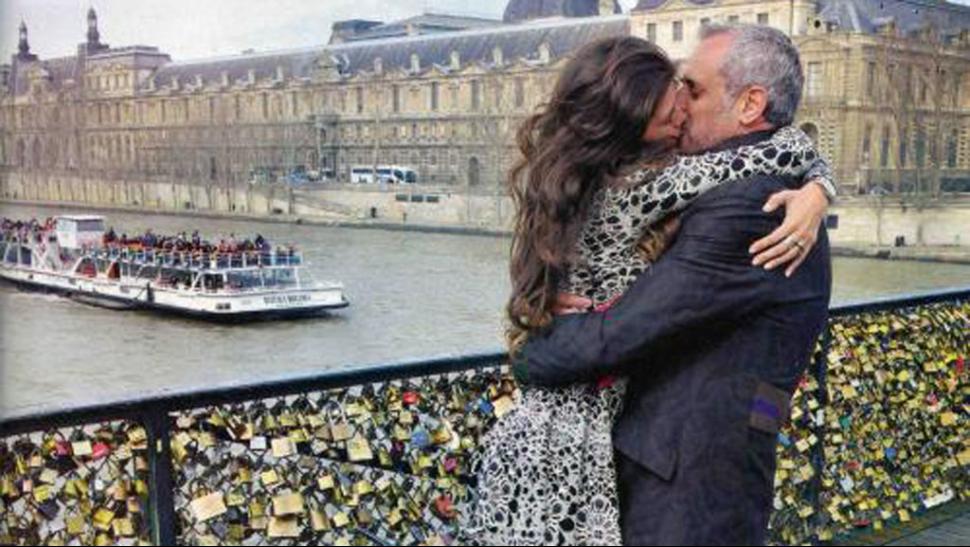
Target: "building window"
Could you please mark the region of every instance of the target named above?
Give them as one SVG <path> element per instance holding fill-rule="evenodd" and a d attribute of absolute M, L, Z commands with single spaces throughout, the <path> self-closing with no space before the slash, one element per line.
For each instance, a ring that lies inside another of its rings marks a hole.
<path fill-rule="evenodd" d="M 234 97 L 234 119 L 237 121 L 241 119 L 241 101 L 238 95 Z"/>
<path fill-rule="evenodd" d="M 683 41 L 683 21 L 675 21 L 672 25 L 672 30 L 673 38 L 672 38 L 674 42 L 679 42 Z"/>
<path fill-rule="evenodd" d="M 927 104 L 929 99 L 928 87 L 928 80 L 930 77 L 927 70 L 924 74 L 923 78 L 921 78 L 919 84 L 920 88 L 919 100 L 920 104 Z"/>
<path fill-rule="evenodd" d="M 266 93 L 261 94 L 261 108 L 262 116 L 264 119 L 268 118 L 268 113 L 269 109 L 268 102 L 268 97 Z"/>
<path fill-rule="evenodd" d="M 816 98 L 822 96 L 823 78 L 822 62 L 810 62 L 807 64 L 806 81 L 806 92 L 808 97 Z"/>
<path fill-rule="evenodd" d="M 898 149 L 898 163 L 901 168 L 906 166 L 907 162 L 908 148 L 908 136 L 903 133 L 900 138 Z"/>
<path fill-rule="evenodd" d="M 925 132 L 922 128 L 917 131 L 915 142 L 915 156 L 916 166 L 920 168 L 924 167 L 926 162 L 926 137 Z"/>
<path fill-rule="evenodd" d="M 399 85 L 396 84 L 392 86 L 392 109 L 394 113 L 399 113 L 401 104 L 400 100 L 401 92 Z"/>
<path fill-rule="evenodd" d="M 357 87 L 355 91 L 356 107 L 356 112 L 359 114 L 363 113 L 364 109 L 364 91 L 362 87 Z"/>
<path fill-rule="evenodd" d="M 957 167 L 958 155 L 958 148 L 959 130 L 954 129 L 949 137 L 947 145 L 947 161 L 946 163 L 947 167 L 952 169 Z"/>
<path fill-rule="evenodd" d="M 439 107 L 440 89 L 440 84 L 437 82 L 432 82 L 430 91 L 431 95 L 430 97 L 431 109 L 433 111 L 438 111 Z"/>
<path fill-rule="evenodd" d="M 738 24 L 740 20 L 740 19 L 738 15 L 732 15 L 728 17 L 728 23 L 731 24 Z"/>
<path fill-rule="evenodd" d="M 700 20 L 700 25 L 702 28 L 707 26 L 711 23 L 711 19 L 707 17 L 705 17 Z"/>
<path fill-rule="evenodd" d="M 757 16 L 757 23 L 760 25 L 769 25 L 770 18 L 769 13 L 758 13 Z"/>
<path fill-rule="evenodd" d="M 471 82 L 471 108 L 474 110 L 479 110 L 481 106 L 481 83 L 476 80 Z"/>
<path fill-rule="evenodd" d="M 866 72 L 866 94 L 871 99 L 875 99 L 876 77 L 876 62 L 868 62 Z"/>
<path fill-rule="evenodd" d="M 889 126 L 885 126 L 883 130 L 882 137 L 880 155 L 880 167 L 887 168 L 889 163 L 890 133 L 890 129 Z"/>
<path fill-rule="evenodd" d="M 519 108 L 523 107 L 525 102 L 525 87 L 523 78 L 516 78 L 514 83 L 515 89 L 514 88 L 515 98 L 515 106 Z"/>
<path fill-rule="evenodd" d="M 868 166 L 871 152 L 871 143 L 873 128 L 871 124 L 866 124 L 864 132 L 862 155 L 863 163 Z"/>
<path fill-rule="evenodd" d="M 657 27 L 655 23 L 648 23 L 646 29 L 646 39 L 651 42 L 656 43 L 657 39 Z"/>

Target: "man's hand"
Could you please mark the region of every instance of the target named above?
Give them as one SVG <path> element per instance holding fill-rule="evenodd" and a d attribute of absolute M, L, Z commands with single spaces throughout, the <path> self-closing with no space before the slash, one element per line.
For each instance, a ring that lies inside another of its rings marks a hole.
<path fill-rule="evenodd" d="M 824 190 L 820 184 L 809 182 L 802 189 L 781 191 L 771 196 L 763 208 L 764 212 L 770 213 L 784 206 L 786 210 L 785 220 L 782 225 L 766 237 L 754 243 L 749 250 L 750 254 L 756 255 L 751 263 L 755 266 L 763 266 L 768 270 L 787 264 L 786 277 L 790 277 L 804 261 L 817 241 L 818 233 L 828 208 L 829 202 Z"/>
<path fill-rule="evenodd" d="M 555 315 L 564 315 L 582 313 L 588 312 L 593 303 L 591 299 L 567 293 L 561 293 L 557 296 L 557 300 L 551 312 Z"/>

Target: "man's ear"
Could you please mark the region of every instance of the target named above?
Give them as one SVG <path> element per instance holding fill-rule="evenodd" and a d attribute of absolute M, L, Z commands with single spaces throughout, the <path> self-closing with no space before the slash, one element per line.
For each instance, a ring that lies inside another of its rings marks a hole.
<path fill-rule="evenodd" d="M 768 92 L 764 87 L 758 86 L 751 86 L 741 94 L 738 105 L 739 111 L 739 120 L 742 125 L 747 126 L 754 125 L 763 120 L 768 104 Z"/>

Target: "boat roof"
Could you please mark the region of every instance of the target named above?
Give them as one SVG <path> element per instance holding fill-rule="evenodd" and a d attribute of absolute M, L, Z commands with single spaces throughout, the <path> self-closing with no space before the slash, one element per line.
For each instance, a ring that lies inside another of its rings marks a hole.
<path fill-rule="evenodd" d="M 64 220 L 82 221 L 93 220 L 104 220 L 106 217 L 99 215 L 60 215 L 54 218 L 57 220 L 65 219 Z"/>

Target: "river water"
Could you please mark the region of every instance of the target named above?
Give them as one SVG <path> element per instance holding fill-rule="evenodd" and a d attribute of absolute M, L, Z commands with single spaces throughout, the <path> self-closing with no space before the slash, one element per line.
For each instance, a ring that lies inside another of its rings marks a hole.
<path fill-rule="evenodd" d="M 415 358 L 499 350 L 502 343 L 501 313 L 508 290 L 507 274 L 508 240 L 504 238 L 373 230 L 122 213 L 105 215 L 119 233 L 136 234 L 150 227 L 158 233 L 199 230 L 209 240 L 230 235 L 251 236 L 258 232 L 274 242 L 298 244 L 316 278 L 343 281 L 351 307 L 321 318 L 240 325 L 220 325 L 141 312 L 118 312 L 87 306 L 60 297 L 24 292 L 0 283 L 0 418 L 65 406 L 83 405 L 195 388 L 250 383 L 301 374 Z M 836 258 L 833 303 L 970 284 L 970 266 Z M 0 214 L 16 218 L 43 217 L 65 213 L 60 209 L 3 205 Z"/>

